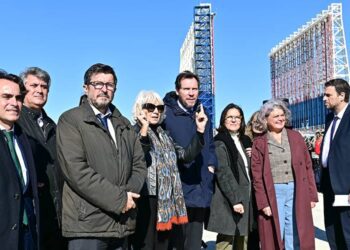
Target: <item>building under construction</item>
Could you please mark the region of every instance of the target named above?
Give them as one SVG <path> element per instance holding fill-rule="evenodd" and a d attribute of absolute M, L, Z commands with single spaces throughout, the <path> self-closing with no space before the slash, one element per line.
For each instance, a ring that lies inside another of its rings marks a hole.
<path fill-rule="evenodd" d="M 273 98 L 288 98 L 292 115 L 292 124 L 294 128 L 306 131 L 313 131 L 324 128 L 325 116 L 327 112 L 324 106 L 323 100 L 323 93 L 324 85 L 328 80 L 336 78 L 343 78 L 349 82 L 349 68 L 344 30 L 342 16 L 342 6 L 339 2 L 329 5 L 328 9 L 323 11 L 314 18 L 272 49 L 269 55 L 270 59 L 271 73 L 271 90 Z"/>
<path fill-rule="evenodd" d="M 199 99 L 209 113 L 211 121 L 212 127 L 215 128 L 215 83 L 214 60 L 214 25 L 213 23 L 214 15 L 211 11 L 211 4 L 202 4 L 194 7 L 194 20 L 189 30 L 180 50 L 180 71 L 189 70 L 197 74 L 200 80 Z"/>

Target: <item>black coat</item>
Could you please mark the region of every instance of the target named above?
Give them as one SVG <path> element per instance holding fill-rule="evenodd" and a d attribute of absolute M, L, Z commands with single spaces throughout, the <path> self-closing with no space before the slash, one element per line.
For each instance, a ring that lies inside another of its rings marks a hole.
<path fill-rule="evenodd" d="M 251 191 L 251 184 L 244 165 L 244 162 L 238 151 L 236 151 L 236 156 L 231 157 L 228 149 L 223 141 L 217 140 L 215 142 L 217 158 L 218 158 L 218 167 L 216 170 L 215 192 L 214 192 L 210 209 L 210 215 L 207 230 L 216 232 L 227 235 L 235 235 L 248 236 L 248 233 L 252 230 L 253 224 L 253 215 Z M 240 203 L 242 203 L 245 211 L 243 215 L 235 213 L 232 206 Z M 235 175 L 232 170 L 232 159 L 236 159 L 238 174 Z M 235 179 L 238 175 L 239 180 Z M 246 158 L 249 162 L 249 157 Z"/>
<path fill-rule="evenodd" d="M 60 235 L 60 228 L 62 207 L 61 203 L 63 183 L 63 178 L 60 169 L 56 160 L 56 124 L 51 118 L 47 116 L 46 112 L 42 109 L 43 124 L 44 122 L 43 129 L 38 124 L 37 120 L 40 115 L 40 111 L 33 110 L 23 105 L 21 114 L 18 123 L 21 127 L 23 131 L 27 136 L 29 140 L 33 154 L 37 174 L 39 199 L 40 201 L 41 212 L 40 217 L 43 218 L 40 225 L 42 234 L 41 239 L 45 242 L 53 240 Z"/>
<path fill-rule="evenodd" d="M 34 205 L 34 213 L 39 215 L 39 202 L 37 190 L 37 186 L 36 173 L 32 153 L 28 139 L 18 126 L 15 126 L 15 137 L 21 149 L 22 153 L 27 169 L 29 176 L 29 184 L 26 190 L 28 191 L 24 194 L 22 186 L 20 182 L 16 168 L 12 160 L 5 136 L 2 131 L 0 134 L 0 196 L 0 248 L 8 250 L 18 250 L 19 234 L 19 230 L 22 223 L 22 214 L 23 214 L 25 194 L 27 195 L 32 198 Z M 39 216 L 35 216 L 27 211 L 30 225 L 34 231 L 38 236 L 39 226 Z"/>

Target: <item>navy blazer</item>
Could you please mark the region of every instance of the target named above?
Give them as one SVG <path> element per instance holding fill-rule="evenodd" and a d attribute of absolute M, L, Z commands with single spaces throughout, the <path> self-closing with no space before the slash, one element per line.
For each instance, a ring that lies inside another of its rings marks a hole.
<path fill-rule="evenodd" d="M 12 160 L 5 136 L 2 131 L 0 134 L 0 204 L 0 239 L 1 249 L 12 250 L 17 250 L 20 234 L 20 228 L 22 224 L 21 214 L 22 216 L 25 204 L 29 204 L 29 202 L 34 201 L 34 206 L 30 205 L 27 212 L 29 221 L 29 225 L 36 233 L 38 236 L 39 228 L 39 216 L 34 216 L 39 214 L 39 202 L 37 190 L 37 184 L 35 168 L 32 153 L 29 142 L 25 134 L 23 134 L 19 126 L 15 126 L 14 134 L 20 148 L 27 168 L 28 178 L 28 185 L 23 189 L 18 176 L 16 168 Z"/>
<path fill-rule="evenodd" d="M 350 194 L 350 105 L 348 105 L 340 122 L 338 128 L 332 141 L 329 152 L 328 157 L 328 166 L 330 179 L 332 188 L 335 194 Z M 325 132 L 329 129 L 335 113 L 329 113 L 326 118 L 326 127 Z M 321 189 L 325 191 L 325 187 L 321 184 Z M 322 150 L 320 159 L 322 159 Z M 322 143 L 322 148 L 323 150 L 323 144 L 324 140 Z"/>

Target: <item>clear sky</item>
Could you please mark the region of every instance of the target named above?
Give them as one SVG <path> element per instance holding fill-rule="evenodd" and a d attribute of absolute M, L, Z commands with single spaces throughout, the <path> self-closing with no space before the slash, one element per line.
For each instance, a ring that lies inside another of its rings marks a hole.
<path fill-rule="evenodd" d="M 110 0 L 102 1 L 80 0 L 33 0 L 29 1 L 11 0 L 0 0 L 0 11 L 1 36 L 0 45 L 0 68 L 12 73 L 18 74 L 28 66 L 38 66 L 48 71 L 53 79 L 49 95 L 49 100 L 45 108 L 49 115 L 56 121 L 62 112 L 77 105 L 82 91 L 83 75 L 87 68 L 93 64 L 99 62 L 111 65 L 116 71 L 118 78 L 118 85 L 114 103 L 126 117 L 130 118 L 132 106 L 137 94 L 141 90 L 156 90 L 162 97 L 169 91 L 174 90 L 174 81 L 179 69 L 179 51 L 193 18 L 193 7 L 201 2 L 192 0 L 164 0 L 132 1 Z M 270 71 L 268 54 L 273 47 L 327 7 L 333 1 L 323 0 L 264 0 L 239 1 L 235 0 L 213 0 L 204 2 L 210 2 L 215 13 L 215 42 L 216 98 L 216 117 L 217 124 L 222 110 L 228 103 L 233 102 L 242 107 L 247 119 L 256 110 L 260 107 L 262 100 L 270 98 Z M 350 1 L 343 0 L 343 18 L 346 36 L 350 35 Z M 349 48 L 350 37 L 347 37 L 347 47 Z"/>

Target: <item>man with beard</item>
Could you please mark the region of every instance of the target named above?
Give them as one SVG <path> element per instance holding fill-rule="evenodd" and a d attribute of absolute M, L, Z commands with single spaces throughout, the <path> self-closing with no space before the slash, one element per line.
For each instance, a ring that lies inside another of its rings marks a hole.
<path fill-rule="evenodd" d="M 331 249 L 350 249 L 350 173 L 350 146 L 349 142 L 350 138 L 350 117 L 349 96 L 350 88 L 348 82 L 342 79 L 334 79 L 325 83 L 324 96 L 323 98 L 326 108 L 333 112 L 328 114 L 326 118 L 325 135 L 322 143 L 320 159 L 322 163 L 321 190 L 324 196 L 324 211 L 326 232 L 329 244 Z M 345 197 L 344 201 L 336 205 L 334 202 L 336 197 Z"/>
<path fill-rule="evenodd" d="M 139 197 L 139 193 L 144 183 L 146 175 L 146 166 L 141 145 L 135 131 L 128 120 L 122 116 L 118 109 L 111 103 L 115 94 L 117 81 L 116 75 L 112 67 L 99 63 L 91 66 L 86 72 L 84 78 L 84 91 L 87 99 L 81 105 L 62 114 L 57 125 L 57 150 L 58 158 L 64 177 L 62 223 L 63 236 L 68 237 L 68 248 L 72 250 L 85 249 L 83 250 L 124 249 L 127 244 L 126 236 L 132 234 L 135 228 L 136 210 L 135 200 Z"/>

